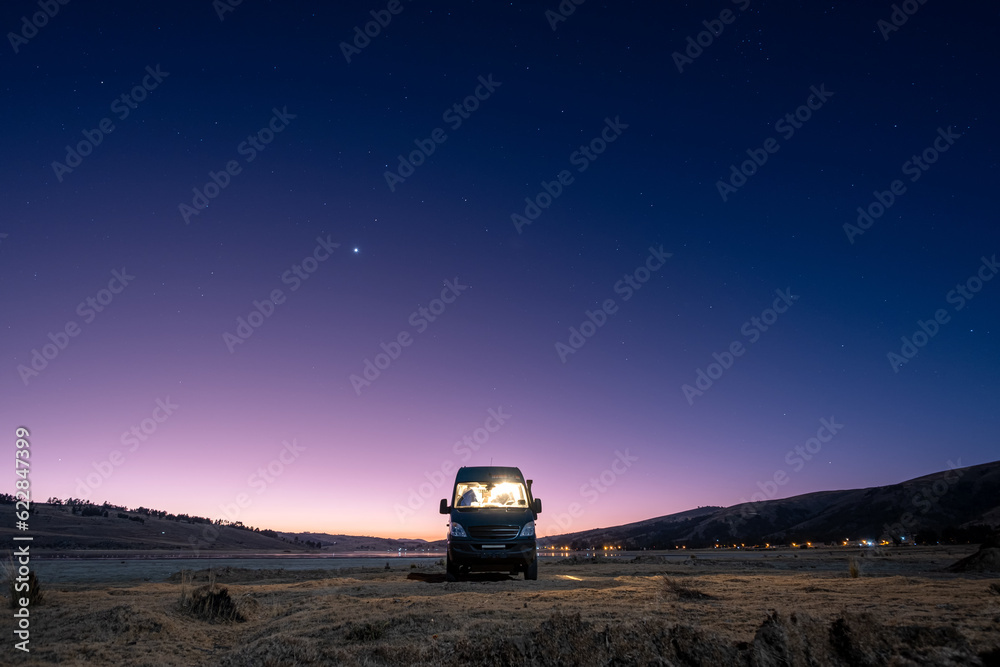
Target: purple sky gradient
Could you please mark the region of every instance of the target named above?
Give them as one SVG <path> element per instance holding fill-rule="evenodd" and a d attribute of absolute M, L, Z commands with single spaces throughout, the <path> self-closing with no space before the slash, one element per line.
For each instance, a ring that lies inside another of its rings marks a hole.
<path fill-rule="evenodd" d="M 518 465 L 543 501 L 540 535 L 625 523 L 706 505 L 888 483 L 997 458 L 999 281 L 987 282 L 961 309 L 947 296 L 1000 250 L 992 195 L 996 172 L 995 39 L 946 6 L 929 3 L 886 41 L 875 26 L 889 8 L 751 6 L 680 74 L 671 58 L 720 8 L 583 5 L 553 32 L 543 14 L 556 3 L 432 8 L 411 4 L 348 65 L 338 46 L 376 5 L 243 4 L 221 22 L 210 8 L 66 6 L 19 51 L 4 56 L 6 143 L 0 247 L 4 363 L 0 391 L 10 447 L 16 425 L 32 430 L 32 498 L 73 497 L 235 520 L 272 529 L 440 539 L 445 533 L 437 502 L 450 493 L 454 465 Z M 441 114 L 490 75 L 502 84 L 393 192 L 383 174 L 445 122 Z M 61 182 L 52 166 L 158 63 L 169 75 Z M 781 148 L 724 202 L 715 185 L 770 136 Z M 897 178 L 907 185 L 885 214 L 851 243 L 843 227 Z M 533 223 L 518 230 L 510 218 L 565 169 L 575 178 Z M 187 225 L 178 209 L 232 159 L 242 169 Z M 774 124 L 823 84 L 834 94 L 791 138 L 783 139 Z M 908 363 L 894 370 L 886 356 L 943 308 L 949 318 Z M 231 353 L 223 337 L 276 289 L 285 300 Z M 901 168 L 949 126 L 962 135 L 914 182 Z M 610 298 L 614 313 L 563 364 L 556 347 Z M 350 380 L 402 333 L 410 343 L 359 396 Z M 629 125 L 582 173 L 571 154 L 599 135 L 607 117 Z M 690 403 L 683 390 L 738 340 L 745 352 Z M 250 163 L 239 144 L 268 125 L 276 108 L 295 116 Z M 36 377 L 19 372 L 71 321 L 80 329 Z M 660 248 L 673 255 L 629 298 L 615 287 Z M 123 270 L 134 277 L 92 321 L 78 308 Z M 423 331 L 411 316 L 440 296 L 448 280 L 467 287 Z M 319 239 L 341 244 L 296 288 L 282 277 L 313 254 Z M 777 289 L 799 297 L 758 337 L 743 333 L 775 303 Z M 485 428 L 491 409 L 509 416 L 467 460 L 455 444 Z M 153 418 L 159 400 L 177 404 L 166 418 L 133 449 L 121 435 Z M 808 461 L 798 454 L 826 419 L 844 425 Z M 34 4 L 17 4 L 0 11 L 0 24 L 13 31 Z M 788 481 L 769 493 L 776 472 Z"/>

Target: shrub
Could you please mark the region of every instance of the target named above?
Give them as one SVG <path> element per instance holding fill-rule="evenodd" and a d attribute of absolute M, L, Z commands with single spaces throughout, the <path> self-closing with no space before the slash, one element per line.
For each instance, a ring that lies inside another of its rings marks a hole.
<path fill-rule="evenodd" d="M 227 588 L 213 584 L 198 587 L 189 594 L 182 606 L 191 614 L 206 621 L 244 622 L 249 619 L 251 611 L 257 607 L 256 601 L 251 598 L 235 599 L 230 595 Z"/>

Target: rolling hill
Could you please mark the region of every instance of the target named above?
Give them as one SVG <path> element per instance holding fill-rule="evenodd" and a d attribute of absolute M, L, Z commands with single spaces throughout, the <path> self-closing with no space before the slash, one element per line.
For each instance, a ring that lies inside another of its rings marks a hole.
<path fill-rule="evenodd" d="M 71 506 L 46 503 L 33 503 L 26 533 L 15 529 L 14 504 L 1 503 L 0 508 L 0 539 L 8 541 L 15 535 L 33 536 L 32 547 L 36 549 L 67 551 L 156 551 L 205 555 L 241 552 L 260 553 L 319 553 L 361 551 L 390 551 L 424 548 L 429 544 L 418 539 L 407 540 L 312 533 L 281 533 L 270 530 L 260 530 L 234 525 L 216 525 L 198 517 L 168 515 L 163 517 L 117 507 L 106 508 L 91 506 L 89 515 L 73 511 Z"/>
<path fill-rule="evenodd" d="M 541 538 L 539 546 L 566 546 L 584 548 L 619 545 L 627 549 L 667 549 L 680 546 L 699 547 L 729 544 L 762 545 L 812 542 L 839 544 L 846 540 L 943 542 L 977 542 L 1000 526 L 1000 461 L 935 473 L 893 485 L 861 489 L 817 492 L 788 498 L 747 503 L 725 508 L 702 508 L 623 525 Z"/>

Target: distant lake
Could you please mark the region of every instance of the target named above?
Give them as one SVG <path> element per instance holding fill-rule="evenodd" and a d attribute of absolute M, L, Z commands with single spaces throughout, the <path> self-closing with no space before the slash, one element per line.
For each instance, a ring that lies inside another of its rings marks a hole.
<path fill-rule="evenodd" d="M 417 557 L 389 552 L 375 555 L 367 552 L 363 555 L 275 555 L 253 554 L 237 557 L 183 558 L 163 557 L 53 558 L 32 558 L 31 567 L 43 583 L 104 583 L 164 582 L 171 575 L 181 570 L 221 569 L 227 567 L 250 569 L 320 570 L 337 570 L 356 567 L 383 569 L 387 563 L 394 570 L 409 569 L 411 564 L 427 566 L 444 557 L 444 552 L 427 554 Z"/>

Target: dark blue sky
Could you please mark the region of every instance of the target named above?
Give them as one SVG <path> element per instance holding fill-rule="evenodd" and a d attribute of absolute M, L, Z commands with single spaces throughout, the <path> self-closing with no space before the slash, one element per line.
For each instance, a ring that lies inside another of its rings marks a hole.
<path fill-rule="evenodd" d="M 35 496 L 77 496 L 219 517 L 245 492 L 240 521 L 277 528 L 439 537 L 435 505 L 462 463 L 520 466 L 546 504 L 543 533 L 621 523 L 709 504 L 885 483 L 997 458 L 999 281 L 992 281 L 1000 242 L 993 199 L 997 172 L 997 8 L 928 2 L 891 31 L 892 3 L 587 3 L 551 27 L 560 3 L 282 2 L 247 0 L 222 15 L 206 0 L 186 3 L 68 3 L 27 29 L 40 4 L 11 1 L 0 10 L 7 51 L 1 58 L 5 133 L 0 281 L 3 286 L 4 424 L 33 429 Z M 345 58 L 345 47 L 372 20 L 389 21 Z M 890 361 L 916 333 L 920 348 L 904 365 Z M 856 230 L 859 206 L 877 216 Z M 789 480 L 778 489 L 767 483 L 781 470 Z M 415 150 L 419 167 L 398 171 Z M 526 197 L 546 207 L 526 212 Z"/>

